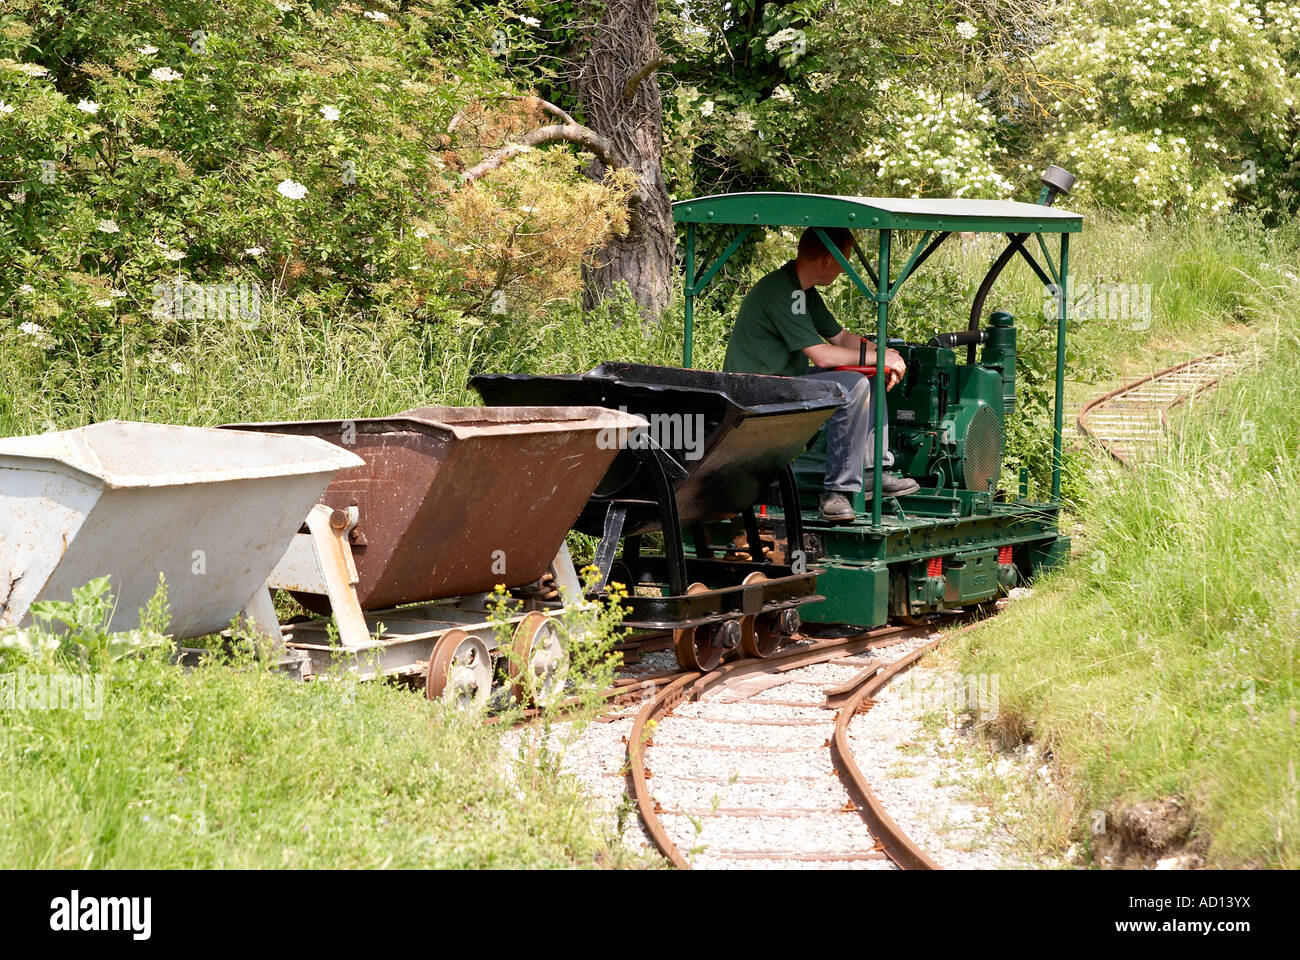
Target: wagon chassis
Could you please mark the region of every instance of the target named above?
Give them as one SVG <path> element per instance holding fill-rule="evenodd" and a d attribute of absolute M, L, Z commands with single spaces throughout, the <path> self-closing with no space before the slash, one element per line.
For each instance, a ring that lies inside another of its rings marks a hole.
<path fill-rule="evenodd" d="M 801 560 L 795 566 L 765 562 L 759 523 L 752 504 L 741 511 L 750 558 L 748 562 L 716 557 L 704 522 L 689 524 L 694 557 L 689 557 L 676 500 L 675 484 L 687 471 L 649 437 L 629 450 L 655 486 L 656 501 L 611 497 L 606 500 L 603 532 L 593 560 L 599 572 L 595 589 L 604 591 L 616 571 L 615 583 L 625 580 L 630 595 L 620 601 L 628 608 L 622 625 L 637 631 L 672 630 L 679 661 L 685 668 L 710 669 L 729 651 L 738 647 L 749 656 L 768 656 L 799 627 L 797 607 L 825 599 L 815 593 L 816 577 Z M 642 534 L 623 536 L 628 516 L 639 509 L 655 512 L 664 543 L 663 555 L 642 555 Z M 776 478 L 780 500 L 791 516 L 790 543 L 803 542 L 794 472 L 787 464 Z M 636 589 L 650 589 L 654 595 L 637 595 Z"/>
<path fill-rule="evenodd" d="M 271 631 L 272 661 L 280 668 L 302 679 L 350 675 L 364 681 L 377 678 L 414 679 L 423 676 L 428 699 L 450 698 L 464 705 L 483 705 L 490 695 L 495 667 L 501 653 L 500 635 L 507 627 L 511 634 L 511 669 L 518 671 L 517 659 L 527 660 L 542 677 L 558 671 L 556 618 L 562 618 L 563 604 L 530 599 L 521 612 L 505 615 L 493 609 L 492 595 L 486 593 L 370 611 L 363 610 L 357 594 L 358 572 L 352 555 L 351 534 L 360 519 L 355 505 L 345 511 L 318 503 L 313 507 L 300 531 L 267 581 L 267 603 L 273 588 L 328 597 L 331 614 L 282 625 Z M 562 597 L 579 598 L 582 590 L 566 545 L 562 545 L 550 567 Z"/>

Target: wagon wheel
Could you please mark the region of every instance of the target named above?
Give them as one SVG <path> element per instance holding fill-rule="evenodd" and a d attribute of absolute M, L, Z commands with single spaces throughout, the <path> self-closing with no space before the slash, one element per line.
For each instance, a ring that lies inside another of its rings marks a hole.
<path fill-rule="evenodd" d="M 453 628 L 445 632 L 437 641 L 430 657 L 426 681 L 426 696 L 428 700 L 451 704 L 463 709 L 479 710 L 486 706 L 492 690 L 492 666 L 490 652 L 483 641 L 461 629 Z"/>
<path fill-rule="evenodd" d="M 673 631 L 674 646 L 678 662 L 682 669 L 689 670 L 707 671 L 713 669 L 721 660 L 725 652 L 724 648 L 715 644 L 718 624 L 702 624 L 698 626 L 677 629 Z M 695 582 L 687 588 L 686 595 L 690 596 L 705 592 L 709 589 L 704 583 Z"/>
<path fill-rule="evenodd" d="M 508 667 L 512 694 L 519 703 L 531 702 L 545 707 L 564 691 L 569 662 L 568 655 L 562 644 L 558 627 L 554 619 L 541 612 L 531 612 L 526 615 L 516 628 L 512 641 Z"/>
<path fill-rule="evenodd" d="M 779 646 L 780 637 L 777 631 L 776 613 L 766 613 L 744 617 L 741 622 L 742 632 L 740 646 L 741 651 L 745 657 L 764 658 L 771 656 Z M 769 578 L 760 571 L 754 571 L 745 577 L 741 584 L 748 585 L 765 581 Z"/>

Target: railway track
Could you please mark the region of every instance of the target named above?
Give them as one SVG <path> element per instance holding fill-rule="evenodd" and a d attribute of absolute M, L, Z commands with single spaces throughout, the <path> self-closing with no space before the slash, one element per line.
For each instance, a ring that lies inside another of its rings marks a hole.
<path fill-rule="evenodd" d="M 1079 414 L 1077 424 L 1080 432 L 1123 465 L 1132 467 L 1146 457 L 1164 435 L 1172 429 L 1167 421 L 1170 410 L 1212 388 L 1242 364 L 1240 354 L 1224 351 L 1180 363 L 1129 382 L 1090 401 Z"/>
<path fill-rule="evenodd" d="M 684 674 L 662 686 L 637 714 L 627 739 L 627 782 L 650 840 L 669 861 L 680 868 L 833 867 L 936 869 L 937 865 L 889 817 L 855 762 L 848 734 L 853 716 L 871 706 L 871 697 L 943 639 L 938 637 L 891 662 L 884 650 L 930 637 L 938 628 L 976 619 L 974 614 L 962 614 L 919 626 L 887 626 L 845 638 L 798 643 L 767 659 L 734 661 L 705 674 Z"/>

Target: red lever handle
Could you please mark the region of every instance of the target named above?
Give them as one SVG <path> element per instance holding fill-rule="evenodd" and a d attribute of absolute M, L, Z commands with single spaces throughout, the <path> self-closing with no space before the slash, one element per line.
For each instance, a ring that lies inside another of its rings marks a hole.
<path fill-rule="evenodd" d="M 837 370 L 856 372 L 860 373 L 868 377 L 874 377 L 876 373 L 876 368 L 874 365 L 868 366 L 850 365 L 833 367 L 832 369 Z"/>

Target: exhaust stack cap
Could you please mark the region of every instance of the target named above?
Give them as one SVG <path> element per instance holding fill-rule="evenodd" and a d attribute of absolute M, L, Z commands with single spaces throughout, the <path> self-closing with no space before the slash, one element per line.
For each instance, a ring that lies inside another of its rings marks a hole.
<path fill-rule="evenodd" d="M 1076 180 L 1075 176 L 1063 168 L 1053 165 L 1049 165 L 1040 177 L 1041 182 L 1053 192 L 1069 196 L 1071 188 Z"/>

